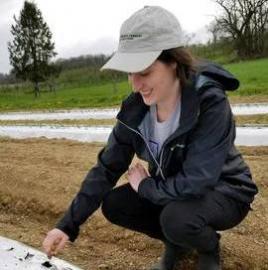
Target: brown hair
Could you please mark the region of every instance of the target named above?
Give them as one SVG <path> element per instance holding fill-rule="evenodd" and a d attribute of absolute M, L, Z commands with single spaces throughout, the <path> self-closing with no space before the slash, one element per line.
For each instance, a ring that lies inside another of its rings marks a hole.
<path fill-rule="evenodd" d="M 166 50 L 163 50 L 159 57 L 156 59 L 164 63 L 168 64 L 173 63 L 177 63 L 177 67 L 176 72 L 177 72 L 177 76 L 180 80 L 181 87 L 184 88 L 190 76 L 191 72 L 195 72 L 195 68 L 194 66 L 196 61 L 195 59 L 189 50 L 183 47 L 177 47 L 179 48 L 174 48 Z"/>

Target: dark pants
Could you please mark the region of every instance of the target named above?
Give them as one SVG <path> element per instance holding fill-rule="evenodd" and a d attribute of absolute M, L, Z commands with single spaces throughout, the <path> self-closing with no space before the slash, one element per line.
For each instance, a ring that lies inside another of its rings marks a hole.
<path fill-rule="evenodd" d="M 241 203 L 225 196 L 217 191 L 210 191 L 203 198 L 180 201 L 173 201 L 164 206 L 155 205 L 146 199 L 142 198 L 133 190 L 129 184 L 125 184 L 114 189 L 103 199 L 102 209 L 104 216 L 111 222 L 120 226 L 149 235 L 151 237 L 170 242 L 174 244 L 195 249 L 199 252 L 208 252 L 214 249 L 218 244 L 218 237 L 216 231 L 229 229 L 240 223 L 245 217 L 250 209 L 249 205 Z"/>

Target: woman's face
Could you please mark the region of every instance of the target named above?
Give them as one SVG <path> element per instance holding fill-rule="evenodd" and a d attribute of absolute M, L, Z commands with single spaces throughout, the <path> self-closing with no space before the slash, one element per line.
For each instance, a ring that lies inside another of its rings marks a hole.
<path fill-rule="evenodd" d="M 176 63 L 172 64 L 166 64 L 158 60 L 156 60 L 153 64 L 142 72 L 134 73 L 129 73 L 128 77 L 131 84 L 134 92 L 139 92 L 141 95 L 145 104 L 150 106 L 150 105 L 163 103 L 168 100 L 174 91 L 178 91 L 178 79 L 176 75 Z"/>

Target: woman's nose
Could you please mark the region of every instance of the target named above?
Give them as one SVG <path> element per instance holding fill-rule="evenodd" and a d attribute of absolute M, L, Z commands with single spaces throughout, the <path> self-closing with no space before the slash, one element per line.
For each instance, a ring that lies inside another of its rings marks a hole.
<path fill-rule="evenodd" d="M 141 89 L 142 89 L 143 82 L 141 76 L 138 74 L 133 73 L 129 74 L 129 79 L 132 85 L 133 90 L 136 92 L 137 92 Z"/>

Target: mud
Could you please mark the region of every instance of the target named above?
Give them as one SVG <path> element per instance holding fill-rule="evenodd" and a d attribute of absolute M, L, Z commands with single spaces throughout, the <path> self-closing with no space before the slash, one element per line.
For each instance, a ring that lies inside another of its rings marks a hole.
<path fill-rule="evenodd" d="M 20 241 L 39 249 L 46 232 L 51 229 L 69 204 L 71 199 L 78 190 L 82 179 L 95 162 L 96 156 L 102 145 L 98 143 L 83 143 L 65 140 L 30 139 L 18 140 L 0 138 L 0 235 Z M 76 242 L 68 245 L 60 257 L 84 269 L 93 270 L 105 269 L 118 270 L 145 270 L 150 265 L 157 260 L 161 253 L 162 245 L 159 241 L 147 237 L 138 233 L 123 229 L 111 224 L 106 220 L 98 210 L 82 227 L 80 235 Z M 222 232 L 222 257 L 224 270 L 257 270 L 268 269 L 268 182 L 267 178 L 268 172 L 268 147 L 241 147 L 240 149 L 252 170 L 254 178 L 258 185 L 260 192 L 252 206 L 253 210 L 243 222 L 235 228 L 228 231 Z M 195 269 L 197 258 L 196 254 L 190 254 L 177 269 L 188 270 Z M 123 176 L 118 185 L 125 181 Z"/>

